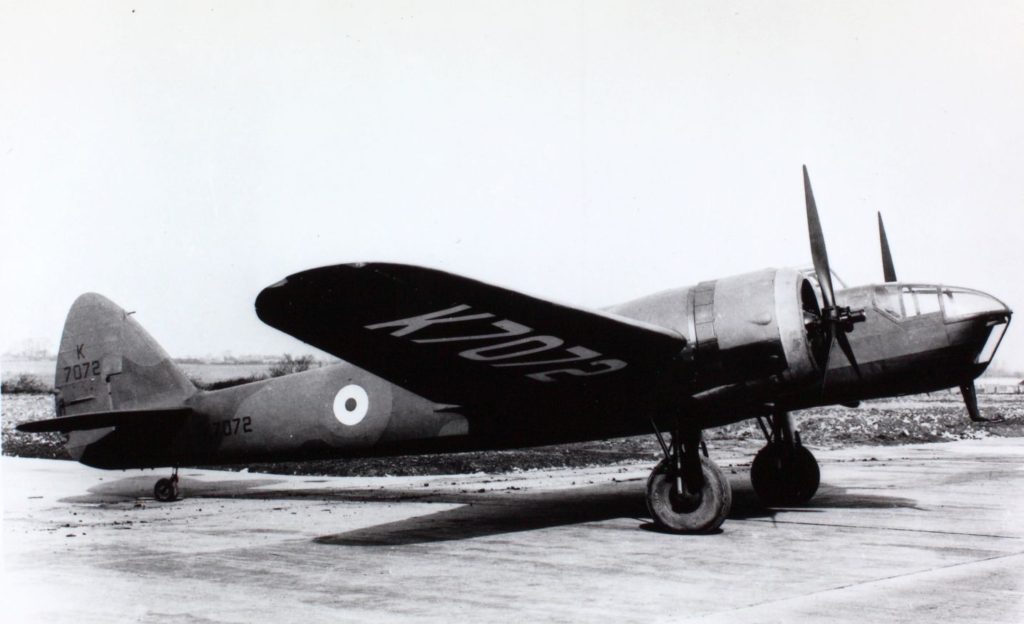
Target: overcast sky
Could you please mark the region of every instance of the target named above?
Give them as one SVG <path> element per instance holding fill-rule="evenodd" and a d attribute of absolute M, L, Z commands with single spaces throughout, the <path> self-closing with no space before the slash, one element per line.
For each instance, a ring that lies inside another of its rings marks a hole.
<path fill-rule="evenodd" d="M 132 311 L 172 355 L 309 352 L 313 350 L 259 322 L 252 305 L 259 290 L 290 273 L 319 265 L 365 260 L 391 260 L 437 267 L 568 303 L 599 307 L 662 289 L 760 268 L 809 264 L 800 164 L 809 166 L 834 268 L 849 284 L 882 281 L 874 211 L 883 211 L 900 279 L 974 286 L 1024 311 L 1024 2 L 714 2 L 279 2 L 0 3 L 0 258 L 3 274 L 0 351 L 36 339 L 55 351 L 67 308 L 81 291 L 100 292 Z M 1024 328 L 1012 326 L 996 363 L 1024 370 Z"/>

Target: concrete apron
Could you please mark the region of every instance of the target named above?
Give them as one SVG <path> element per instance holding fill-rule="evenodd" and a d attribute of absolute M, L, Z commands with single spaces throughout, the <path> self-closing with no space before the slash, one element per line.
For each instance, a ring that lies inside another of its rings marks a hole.
<path fill-rule="evenodd" d="M 822 486 L 814 502 L 800 509 L 766 509 L 757 502 L 748 482 L 749 457 L 718 457 L 734 486 L 734 509 L 719 535 L 673 536 L 652 531 L 642 495 L 650 465 L 484 475 L 408 478 L 325 478 L 181 470 L 183 500 L 165 505 L 152 500 L 152 485 L 163 471 L 104 472 L 68 462 L 3 457 L 3 611 L 10 621 L 87 622 L 229 622 L 542 621 L 791 622 L 795 620 L 845 622 L 1024 621 L 1024 439 L 989 439 L 936 444 L 815 451 L 822 464 Z"/>

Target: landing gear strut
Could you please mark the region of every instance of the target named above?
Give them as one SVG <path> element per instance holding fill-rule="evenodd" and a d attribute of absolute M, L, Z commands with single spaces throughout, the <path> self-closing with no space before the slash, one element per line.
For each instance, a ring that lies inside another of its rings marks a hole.
<path fill-rule="evenodd" d="M 670 444 L 666 444 L 660 431 L 656 426 L 655 431 L 665 456 L 653 470 L 648 480 L 646 494 L 648 508 L 657 526 L 665 530 L 678 533 L 704 533 L 716 530 L 724 521 L 731 506 L 732 493 L 728 481 L 717 465 L 707 458 L 700 431 L 677 429 L 673 431 Z M 700 452 L 703 447 L 704 457 Z"/>
<path fill-rule="evenodd" d="M 174 468 L 171 478 L 162 478 L 158 480 L 154 487 L 154 495 L 155 499 L 161 502 L 172 502 L 178 499 L 179 494 L 178 481 L 178 469 Z"/>
<path fill-rule="evenodd" d="M 767 417 L 768 425 L 759 417 L 758 421 L 767 440 L 767 444 L 756 455 L 751 468 L 751 480 L 754 491 L 765 506 L 791 506 L 805 504 L 811 500 L 818 488 L 820 481 L 820 471 L 816 460 L 811 452 L 801 444 L 799 433 L 794 430 L 792 419 L 788 412 L 779 410 Z"/>

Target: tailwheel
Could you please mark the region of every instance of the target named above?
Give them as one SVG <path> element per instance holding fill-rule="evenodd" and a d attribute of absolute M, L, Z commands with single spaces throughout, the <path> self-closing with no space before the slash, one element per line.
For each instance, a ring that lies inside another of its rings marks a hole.
<path fill-rule="evenodd" d="M 798 445 L 787 447 L 781 444 L 770 443 L 759 451 L 755 457 L 751 470 L 751 483 L 756 494 L 766 506 L 785 506 L 804 505 L 812 499 L 818 488 L 820 481 L 820 472 L 818 464 L 812 453 L 805 447 Z"/>
<path fill-rule="evenodd" d="M 179 494 L 177 468 L 170 478 L 163 478 L 158 480 L 154 487 L 154 498 L 161 502 L 172 502 L 178 499 Z"/>
<path fill-rule="evenodd" d="M 666 444 L 656 424 L 655 432 L 665 457 L 653 470 L 647 482 L 646 497 L 648 509 L 656 525 L 663 530 L 679 533 L 706 533 L 714 531 L 723 523 L 731 507 L 732 494 L 729 482 L 717 465 L 709 459 L 699 431 L 675 429 L 670 444 Z"/>

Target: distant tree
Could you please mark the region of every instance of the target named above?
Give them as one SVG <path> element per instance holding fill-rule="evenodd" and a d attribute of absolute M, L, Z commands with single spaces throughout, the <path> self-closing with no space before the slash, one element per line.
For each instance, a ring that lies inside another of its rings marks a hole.
<path fill-rule="evenodd" d="M 231 378 L 211 382 L 207 382 L 195 377 L 189 377 L 194 386 L 202 390 L 217 390 L 235 386 L 247 384 L 266 379 L 267 375 L 257 374 L 248 376 Z"/>
<path fill-rule="evenodd" d="M 36 376 L 28 374 L 22 374 L 15 380 L 6 380 L 0 383 L 0 390 L 4 394 L 52 394 L 54 390 Z"/>
<path fill-rule="evenodd" d="M 311 369 L 316 365 L 316 361 L 312 355 L 305 355 L 293 358 L 291 355 L 286 353 L 281 360 L 275 364 L 271 365 L 268 371 L 271 377 L 277 377 L 305 371 Z"/>

